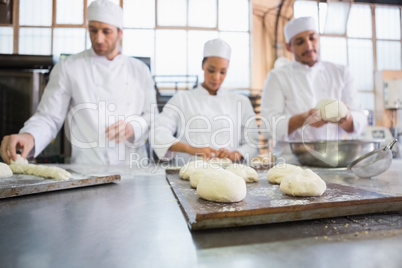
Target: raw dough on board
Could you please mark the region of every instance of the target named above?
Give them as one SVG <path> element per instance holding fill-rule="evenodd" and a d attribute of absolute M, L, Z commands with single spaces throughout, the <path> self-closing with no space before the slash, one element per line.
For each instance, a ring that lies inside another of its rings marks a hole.
<path fill-rule="evenodd" d="M 219 202 L 238 202 L 244 199 L 247 193 L 246 183 L 242 178 L 236 175 L 229 171 L 222 169 L 218 169 L 216 170 L 209 171 L 204 174 L 199 181 L 197 188 L 197 194 L 202 198 L 210 201 Z"/>
<path fill-rule="evenodd" d="M 289 195 L 296 196 L 320 196 L 324 193 L 326 189 L 326 185 L 325 181 L 320 178 L 316 173 L 309 169 L 302 170 L 302 172 L 292 173 L 284 177 L 280 185 L 280 190 L 285 193 Z"/>
<path fill-rule="evenodd" d="M 13 173 L 9 166 L 5 163 L 0 162 L 0 178 L 5 178 L 10 177 L 14 174 Z"/>
<path fill-rule="evenodd" d="M 295 172 L 300 172 L 304 170 L 301 167 L 289 164 L 284 163 L 282 164 L 278 164 L 269 169 L 267 173 L 268 182 L 276 184 L 280 184 L 283 178 L 289 174 Z"/>
<path fill-rule="evenodd" d="M 245 180 L 245 182 L 257 182 L 258 180 L 258 174 L 255 169 L 252 168 L 248 166 L 241 164 L 234 163 L 225 169 L 239 176 Z"/>

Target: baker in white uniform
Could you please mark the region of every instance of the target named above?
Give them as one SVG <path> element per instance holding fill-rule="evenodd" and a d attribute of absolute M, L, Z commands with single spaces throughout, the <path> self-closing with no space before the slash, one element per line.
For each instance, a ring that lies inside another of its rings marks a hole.
<path fill-rule="evenodd" d="M 204 82 L 192 90 L 177 93 L 170 99 L 157 119 L 151 135 L 151 144 L 158 157 L 165 160 L 170 160 L 174 157 L 177 164 L 183 163 L 197 155 L 207 158 L 217 157 L 222 158 L 229 158 L 233 161 L 248 160 L 258 154 L 259 136 L 254 111 L 249 99 L 242 95 L 223 91 L 220 87 L 226 76 L 228 70 L 231 53 L 231 47 L 221 39 L 214 39 L 205 43 L 204 48 L 202 67 L 204 74 Z"/>
<path fill-rule="evenodd" d="M 278 141 L 307 141 L 348 139 L 356 137 L 364 130 L 367 121 L 360 103 L 358 95 L 354 87 L 351 75 L 347 67 L 320 60 L 318 55 L 319 45 L 319 37 L 314 19 L 310 17 L 294 18 L 285 25 L 286 48 L 295 56 L 293 61 L 273 70 L 268 75 L 263 90 L 261 102 L 261 113 L 262 117 L 261 130 L 266 138 Z M 315 107 L 318 102 L 327 98 L 335 98 L 345 103 L 349 109 L 348 114 L 337 123 L 330 123 L 321 119 Z M 310 121 L 309 126 L 304 126 L 308 117 Z"/>
<path fill-rule="evenodd" d="M 21 154 L 24 158 L 30 155 L 36 157 L 54 138 L 66 119 L 66 133 L 72 143 L 72 163 L 87 164 L 111 165 L 128 164 L 131 156 L 135 160 L 147 156 L 145 145 L 149 131 L 152 105 L 156 104 L 156 99 L 153 80 L 147 66 L 141 61 L 121 54 L 119 44 L 122 37 L 123 13 L 120 7 L 106 0 L 96 0 L 88 8 L 88 28 L 92 45 L 90 49 L 68 57 L 67 59 L 56 64 L 51 73 L 50 78 L 36 112 L 25 124 L 18 134 L 3 137 L 1 145 L 1 156 L 6 163 L 16 159 L 16 150 L 23 149 Z"/>

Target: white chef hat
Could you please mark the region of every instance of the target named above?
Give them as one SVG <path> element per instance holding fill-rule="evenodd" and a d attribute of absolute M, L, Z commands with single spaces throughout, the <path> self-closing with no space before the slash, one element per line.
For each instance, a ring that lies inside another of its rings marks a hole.
<path fill-rule="evenodd" d="M 88 6 L 87 13 L 88 21 L 97 21 L 105 23 L 116 26 L 118 28 L 123 29 L 123 11 L 121 7 L 107 0 L 97 0 L 93 2 Z"/>
<path fill-rule="evenodd" d="M 284 32 L 287 44 L 288 43 L 289 43 L 292 38 L 296 35 L 302 32 L 312 30 L 317 31 L 317 27 L 315 21 L 312 17 L 298 17 L 300 18 L 295 18 L 291 20 L 286 24 L 284 28 Z"/>
<path fill-rule="evenodd" d="M 230 60 L 231 54 L 231 48 L 229 44 L 223 40 L 219 38 L 211 40 L 210 40 L 205 43 L 204 48 L 203 56 L 206 57 L 219 57 L 224 58 Z"/>

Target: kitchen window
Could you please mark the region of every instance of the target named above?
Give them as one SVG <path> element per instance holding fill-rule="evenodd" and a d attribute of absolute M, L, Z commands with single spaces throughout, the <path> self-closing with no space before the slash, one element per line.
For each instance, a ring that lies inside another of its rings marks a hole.
<path fill-rule="evenodd" d="M 145 57 L 151 57 L 151 68 L 153 75 L 198 75 L 199 81 L 203 81 L 201 66 L 203 49 L 203 45 L 207 40 L 219 37 L 227 41 L 232 46 L 232 58 L 227 78 L 222 86 L 228 88 L 241 88 L 248 89 L 250 85 L 250 0 L 111 0 L 123 7 L 124 19 L 122 47 L 123 53 L 130 56 Z M 14 14 L 18 14 L 11 24 L 0 24 L 0 36 L 1 42 L 0 53 L 10 53 L 48 55 L 73 54 L 90 47 L 89 35 L 86 29 L 85 14 L 86 8 L 93 0 L 14 0 Z"/>
<path fill-rule="evenodd" d="M 402 59 L 401 54 L 401 8 L 397 6 L 391 6 L 357 3 L 352 4 L 349 15 L 345 35 L 327 34 L 324 33 L 324 27 L 328 5 L 317 1 L 295 1 L 294 6 L 294 17 L 309 16 L 314 17 L 317 21 L 321 36 L 320 54 L 321 59 L 348 66 L 351 71 L 354 78 L 355 85 L 358 91 L 365 109 L 374 110 L 374 75 L 375 71 L 384 70 L 401 70 Z"/>

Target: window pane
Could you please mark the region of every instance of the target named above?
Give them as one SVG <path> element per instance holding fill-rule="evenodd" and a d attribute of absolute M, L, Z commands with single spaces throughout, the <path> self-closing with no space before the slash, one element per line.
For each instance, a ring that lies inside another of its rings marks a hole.
<path fill-rule="evenodd" d="M 218 37 L 218 32 L 214 31 L 189 31 L 188 36 L 188 62 L 189 70 L 188 74 L 193 75 L 198 75 L 199 82 L 203 82 L 204 73 L 201 66 L 202 65 L 203 53 L 204 44 L 209 40 L 214 39 Z"/>
<path fill-rule="evenodd" d="M 51 29 L 47 28 L 20 28 L 19 33 L 19 54 L 24 54 L 45 55 L 51 55 Z"/>
<path fill-rule="evenodd" d="M 398 41 L 377 41 L 377 70 L 397 70 L 402 69 L 401 66 L 401 43 Z"/>
<path fill-rule="evenodd" d="M 359 98 L 361 103 L 363 107 L 363 109 L 370 110 L 374 111 L 374 93 L 366 92 L 358 92 Z"/>
<path fill-rule="evenodd" d="M 120 5 L 120 0 L 108 0 L 111 2 L 117 5 Z M 87 4 L 88 6 L 94 1 L 96 0 L 87 0 Z M 130 1 L 132 0 L 128 0 Z"/>
<path fill-rule="evenodd" d="M 346 41 L 346 39 L 344 38 L 332 37 L 327 37 L 321 36 L 320 41 L 320 56 L 322 60 L 328 61 L 339 64 L 343 65 L 347 65 Z"/>
<path fill-rule="evenodd" d="M 76 28 L 54 28 L 53 45 L 53 55 L 59 56 L 61 53 L 66 54 L 74 54 L 83 51 L 85 48 L 85 29 L 81 28 L 82 29 Z"/>
<path fill-rule="evenodd" d="M 249 30 L 249 0 L 219 0 L 219 26 L 220 30 L 228 30 L 245 31 Z"/>
<path fill-rule="evenodd" d="M 187 7 L 186 0 L 158 0 L 157 12 L 158 20 L 158 25 L 163 26 L 186 26 L 186 18 L 187 14 L 186 9 Z"/>
<path fill-rule="evenodd" d="M 186 66 L 187 58 L 187 54 L 186 31 L 178 30 L 157 30 L 156 33 L 156 51 L 155 74 L 160 75 L 183 75 L 187 74 L 187 64 Z"/>
<path fill-rule="evenodd" d="M 355 82 L 355 87 L 359 90 L 374 90 L 373 81 L 373 74 L 374 70 L 373 65 L 373 46 L 371 40 L 366 40 L 348 39 L 348 44 L 349 66 L 351 71 Z"/>
<path fill-rule="evenodd" d="M 20 10 L 19 19 L 20 25 L 39 26 L 52 26 L 52 0 L 34 0 L 36 1 L 28 0 L 20 0 Z"/>
<path fill-rule="evenodd" d="M 325 3 L 319 3 L 319 25 L 320 33 L 323 33 L 325 24 L 326 17 L 327 11 L 327 4 Z"/>
<path fill-rule="evenodd" d="M 0 53 L 8 54 L 12 54 L 13 52 L 13 29 L 10 27 L 0 27 Z"/>
<path fill-rule="evenodd" d="M 384 39 L 390 39 L 397 40 L 401 39 L 400 30 L 400 11 L 399 7 L 381 6 L 375 7 L 376 25 L 376 34 L 377 38 Z"/>
<path fill-rule="evenodd" d="M 200 27 L 208 27 L 215 28 L 217 22 L 216 17 L 217 19 L 217 0 L 189 0 L 189 26 Z"/>
<path fill-rule="evenodd" d="M 317 24 L 318 26 L 318 6 L 316 2 L 312 1 L 295 1 L 294 4 L 294 17 L 296 18 L 300 17 L 309 16 L 313 17 Z"/>
<path fill-rule="evenodd" d="M 124 27 L 150 28 L 155 28 L 155 1 L 133 0 L 126 1 L 125 0 L 123 4 L 124 20 Z"/>
<path fill-rule="evenodd" d="M 372 24 L 371 9 L 369 5 L 361 5 L 353 4 L 350 11 L 347 28 L 347 35 L 350 37 L 372 38 Z"/>
<path fill-rule="evenodd" d="M 151 57 L 151 66 L 154 66 L 155 62 L 154 63 L 155 58 L 154 53 L 155 41 L 154 30 L 139 30 L 125 29 L 123 37 L 123 54 L 131 56 L 144 57 Z M 153 70 L 153 68 L 150 69 Z"/>
<path fill-rule="evenodd" d="M 56 24 L 83 24 L 83 0 L 57 0 L 57 5 Z"/>
<path fill-rule="evenodd" d="M 249 34 L 245 33 L 221 32 L 220 37 L 226 41 L 232 47 L 231 54 L 230 66 L 228 70 L 228 73 L 222 87 L 231 88 L 250 88 L 250 51 Z"/>

